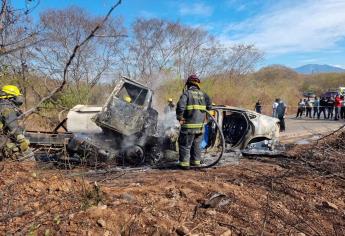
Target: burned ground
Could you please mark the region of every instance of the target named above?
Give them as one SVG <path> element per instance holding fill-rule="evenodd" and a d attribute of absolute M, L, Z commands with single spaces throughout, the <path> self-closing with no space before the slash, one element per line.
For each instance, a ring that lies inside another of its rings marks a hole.
<path fill-rule="evenodd" d="M 288 156 L 273 158 L 263 157 L 250 159 L 244 158 L 238 164 L 197 171 L 160 170 L 98 173 L 81 171 L 80 169 L 66 170 L 46 169 L 33 163 L 2 162 L 0 176 L 1 199 L 0 230 L 4 235 L 30 233 L 40 235 L 179 235 L 187 234 L 204 235 L 237 235 L 345 235 L 345 181 L 344 132 L 329 137 L 314 144 L 292 147 Z"/>

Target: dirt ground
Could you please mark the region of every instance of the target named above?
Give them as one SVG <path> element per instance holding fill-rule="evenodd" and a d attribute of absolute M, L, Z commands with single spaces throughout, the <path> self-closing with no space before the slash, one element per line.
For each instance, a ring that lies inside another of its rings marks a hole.
<path fill-rule="evenodd" d="M 120 172 L 109 171 L 104 173 L 90 172 L 81 169 L 59 170 L 31 162 L 14 162 L 8 161 L 0 163 L 0 235 L 167 235 L 327 235 L 345 235 L 345 157 L 344 152 L 345 134 L 341 133 L 323 140 L 316 144 L 297 146 L 291 149 L 287 156 L 272 158 L 267 157 L 243 158 L 238 164 L 197 171 L 161 170 Z"/>

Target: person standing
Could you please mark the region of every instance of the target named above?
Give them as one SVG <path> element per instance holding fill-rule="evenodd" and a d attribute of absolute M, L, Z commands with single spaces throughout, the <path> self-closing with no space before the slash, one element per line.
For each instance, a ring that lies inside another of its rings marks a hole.
<path fill-rule="evenodd" d="M 194 74 L 189 76 L 185 85 L 185 91 L 181 96 L 177 104 L 176 111 L 176 117 L 180 124 L 181 128 L 178 141 L 179 147 L 179 166 L 183 169 L 189 169 L 190 166 L 200 166 L 201 162 L 201 153 L 200 144 L 202 140 L 202 136 L 204 123 L 206 116 L 205 110 L 209 110 L 212 108 L 212 104 L 211 100 L 207 94 L 200 90 L 200 81 L 198 77 Z"/>
<path fill-rule="evenodd" d="M 345 100 L 343 95 L 340 97 L 342 101 L 341 102 L 341 108 L 340 115 L 341 119 L 345 119 Z"/>
<path fill-rule="evenodd" d="M 328 114 L 327 119 L 333 119 L 334 102 L 334 101 L 332 97 L 330 97 L 329 99 L 328 97 L 327 104 L 327 112 Z"/>
<path fill-rule="evenodd" d="M 168 103 L 167 105 L 164 109 L 164 112 L 165 114 L 175 111 L 176 107 L 175 109 L 175 104 L 173 103 L 173 99 L 171 98 L 168 99 Z"/>
<path fill-rule="evenodd" d="M 341 105 L 341 100 L 339 95 L 336 95 L 334 102 L 334 107 L 335 113 L 334 120 L 339 120 Z"/>
<path fill-rule="evenodd" d="M 326 109 L 328 104 L 327 103 L 326 99 L 323 96 L 320 101 L 319 111 L 318 115 L 318 119 L 320 119 L 321 115 L 322 112 L 325 120 L 327 118 L 326 113 Z"/>
<path fill-rule="evenodd" d="M 320 101 L 318 97 L 315 97 L 315 99 L 313 103 L 313 119 L 314 119 L 318 116 L 320 105 Z"/>
<path fill-rule="evenodd" d="M 0 94 L 0 160 L 2 157 L 6 158 L 19 159 L 22 154 L 29 149 L 29 140 L 24 137 L 23 133 L 23 129 L 19 125 L 18 120 L 21 113 L 19 109 L 23 102 L 22 95 L 17 87 L 13 85 L 6 85 L 2 87 Z"/>
<path fill-rule="evenodd" d="M 282 100 L 280 99 L 278 99 L 278 105 L 276 110 L 277 118 L 279 119 L 280 123 L 280 132 L 284 132 L 286 128 L 285 123 L 286 107 L 286 106 Z"/>
<path fill-rule="evenodd" d="M 277 117 L 276 110 L 278 105 L 279 99 L 275 99 L 274 103 L 272 105 L 272 117 Z"/>
<path fill-rule="evenodd" d="M 305 103 L 301 98 L 298 104 L 298 108 L 296 116 L 296 118 L 302 118 L 303 112 L 304 114 L 305 107 Z"/>
<path fill-rule="evenodd" d="M 255 110 L 256 112 L 261 114 L 262 112 L 262 107 L 261 102 L 262 101 L 258 100 L 255 105 Z"/>
<path fill-rule="evenodd" d="M 306 102 L 306 117 L 312 118 L 311 114 L 312 112 L 313 104 L 310 99 L 309 97 Z"/>

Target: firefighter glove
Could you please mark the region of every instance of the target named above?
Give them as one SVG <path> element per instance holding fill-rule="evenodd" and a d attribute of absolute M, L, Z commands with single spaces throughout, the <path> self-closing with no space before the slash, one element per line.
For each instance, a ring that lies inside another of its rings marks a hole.
<path fill-rule="evenodd" d="M 17 135 L 17 141 L 19 145 L 20 150 L 24 152 L 25 151 L 29 148 L 30 143 L 29 140 L 24 137 L 24 135 L 20 134 L 21 135 Z"/>

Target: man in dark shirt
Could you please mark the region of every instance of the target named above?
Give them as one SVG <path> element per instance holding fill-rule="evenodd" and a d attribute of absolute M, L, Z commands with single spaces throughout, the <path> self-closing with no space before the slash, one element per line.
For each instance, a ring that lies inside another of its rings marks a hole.
<path fill-rule="evenodd" d="M 261 102 L 259 99 L 255 105 L 255 110 L 256 112 L 261 114 L 262 112 L 262 107 Z"/>
<path fill-rule="evenodd" d="M 329 99 L 328 97 L 327 104 L 327 112 L 328 114 L 327 119 L 331 119 L 333 118 L 334 104 L 334 100 L 331 96 Z"/>
<path fill-rule="evenodd" d="M 279 118 L 280 124 L 280 132 L 284 132 L 286 128 L 285 123 L 286 106 L 284 102 L 280 99 L 278 99 L 278 105 L 276 110 L 277 116 L 278 120 Z"/>
<path fill-rule="evenodd" d="M 328 105 L 328 104 L 325 98 L 323 96 L 320 100 L 320 104 L 318 116 L 318 119 L 320 119 L 321 115 L 322 112 L 325 120 L 327 118 L 326 115 L 326 109 Z"/>

